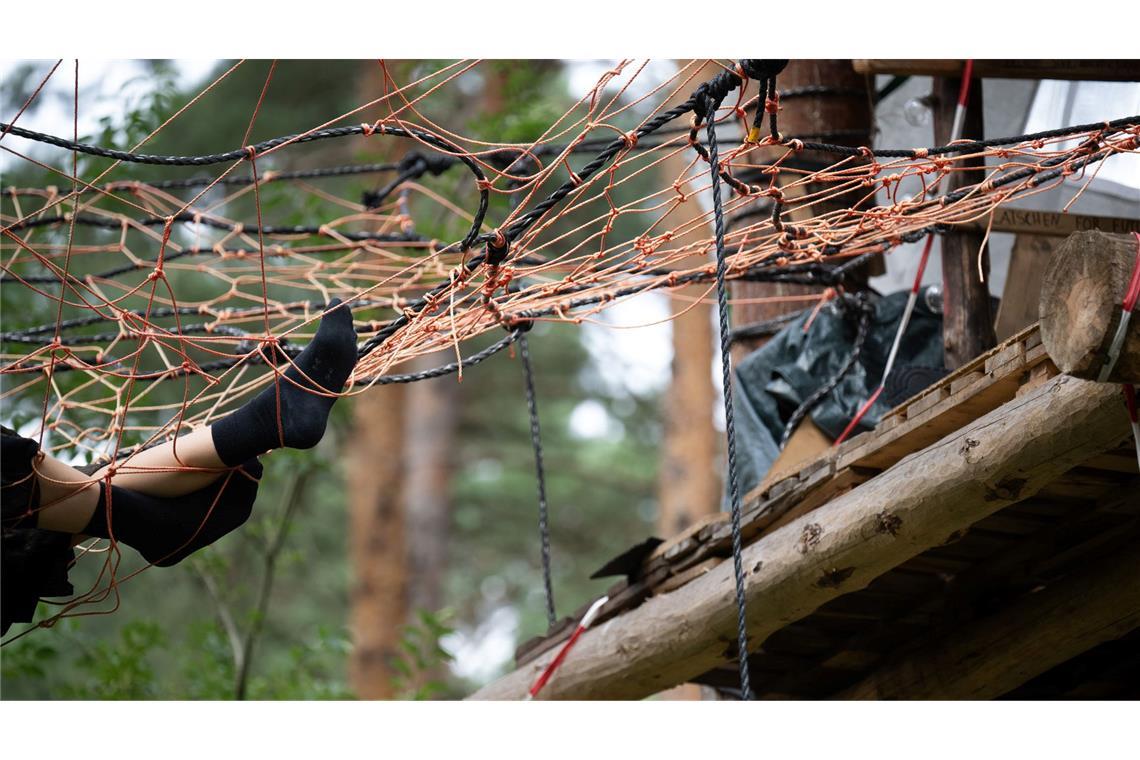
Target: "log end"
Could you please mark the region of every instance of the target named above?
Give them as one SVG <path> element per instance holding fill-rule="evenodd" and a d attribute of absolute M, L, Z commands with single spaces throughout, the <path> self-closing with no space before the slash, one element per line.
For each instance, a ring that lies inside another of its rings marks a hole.
<path fill-rule="evenodd" d="M 1085 379 L 1095 379 L 1104 362 L 1105 354 L 1119 324 L 1123 299 L 1136 257 L 1136 243 L 1133 235 L 1121 235 L 1091 230 L 1073 233 L 1051 256 L 1043 278 L 1040 301 L 1041 339 L 1049 356 L 1062 372 Z M 1110 381 L 1129 381 L 1140 373 L 1140 320 L 1132 320 L 1126 343 Z"/>

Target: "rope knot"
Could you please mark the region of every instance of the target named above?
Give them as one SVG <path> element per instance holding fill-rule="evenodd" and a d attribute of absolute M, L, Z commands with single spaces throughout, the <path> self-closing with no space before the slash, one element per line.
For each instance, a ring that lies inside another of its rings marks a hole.
<path fill-rule="evenodd" d="M 786 67 L 788 63 L 788 59 L 741 59 L 738 64 L 740 69 L 751 79 L 767 79 L 780 74 Z"/>
<path fill-rule="evenodd" d="M 504 233 L 497 228 L 493 231 L 491 239 L 487 241 L 486 248 L 486 260 L 488 264 L 493 267 L 497 267 L 503 262 L 510 251 L 510 244 Z"/>

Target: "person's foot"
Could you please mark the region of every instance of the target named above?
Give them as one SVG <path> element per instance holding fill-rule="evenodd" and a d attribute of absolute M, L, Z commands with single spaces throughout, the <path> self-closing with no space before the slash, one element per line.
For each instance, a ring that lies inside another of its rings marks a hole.
<path fill-rule="evenodd" d="M 174 565 L 192 553 L 216 541 L 246 522 L 251 514 L 263 468 L 257 459 L 252 459 L 241 466 L 220 476 L 215 482 L 200 490 L 180 497 L 162 498 L 115 486 L 109 487 L 110 497 L 105 483 L 100 482 L 100 496 L 94 512 L 83 534 L 115 539 L 137 550 L 151 564 L 164 567 Z"/>
<path fill-rule="evenodd" d="M 211 430 L 215 448 L 223 463 L 231 466 L 275 448 L 286 447 L 304 449 L 314 447 L 323 437 L 331 409 L 356 364 L 357 358 L 356 338 L 350 309 L 334 298 L 313 339 L 285 373 L 243 407 L 213 425 Z"/>

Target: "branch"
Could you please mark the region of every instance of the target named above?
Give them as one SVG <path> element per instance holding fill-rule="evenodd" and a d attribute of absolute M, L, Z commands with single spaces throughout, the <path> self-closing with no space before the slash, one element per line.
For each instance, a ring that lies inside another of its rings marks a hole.
<path fill-rule="evenodd" d="M 253 657 L 253 650 L 264 629 L 264 623 L 275 577 L 277 559 L 284 545 L 291 522 L 300 503 L 312 469 L 304 469 L 293 476 L 289 481 L 283 501 L 285 505 L 273 537 L 267 544 L 264 555 L 264 567 L 261 584 L 255 606 L 255 613 L 241 645 L 241 658 L 235 686 L 235 699 L 244 700 L 246 696 Z"/>
<path fill-rule="evenodd" d="M 242 645 L 240 631 L 213 578 L 199 566 L 198 562 L 191 562 L 190 567 L 205 587 L 214 604 L 217 615 L 229 642 L 233 658 L 235 671 L 240 671 L 243 666 L 244 651 Z"/>

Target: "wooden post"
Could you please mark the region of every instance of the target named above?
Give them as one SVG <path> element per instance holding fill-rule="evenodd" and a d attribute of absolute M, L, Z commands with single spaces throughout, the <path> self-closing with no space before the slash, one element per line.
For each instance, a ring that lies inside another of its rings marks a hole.
<path fill-rule="evenodd" d="M 1046 267 L 1039 305 L 1042 342 L 1050 357 L 1061 371 L 1084 379 L 1097 379 L 1121 319 L 1125 292 L 1136 262 L 1138 242 L 1136 236 L 1092 231 L 1074 233 L 1054 252 Z M 1140 383 L 1140 315 L 1133 315 L 1114 370 L 1106 379 L 1110 382 Z"/>
<path fill-rule="evenodd" d="M 409 570 L 407 581 L 408 610 L 435 613 L 443 606 L 443 579 L 447 567 L 450 514 L 450 489 L 452 472 L 453 440 L 458 417 L 459 384 L 453 375 L 412 383 L 406 391 L 406 407 L 414 411 L 415 424 L 405 426 L 404 448 L 405 462 L 405 528 L 407 539 Z M 445 350 L 420 357 L 411 364 L 410 371 L 430 369 L 454 360 L 454 353 Z"/>
<path fill-rule="evenodd" d="M 745 547 L 743 554 L 750 638 L 759 644 L 775 631 L 806 616 L 835 597 L 866 586 L 878 576 L 1002 508 L 1029 497 L 1072 467 L 1119 444 L 1128 433 L 1126 416 L 1120 413 L 1119 392 L 1113 387 L 1060 376 L 1011 403 L 999 408 L 909 457 L 869 481 Z M 732 562 L 724 561 L 703 576 L 586 632 L 541 696 L 545 698 L 639 698 L 698 675 L 731 660 L 728 644 L 735 638 L 736 616 Z M 522 699 L 534 677 L 554 656 L 553 650 L 472 695 L 481 699 Z M 819 540 L 805 555 L 800 538 L 809 521 L 822 527 Z M 882 529 L 884 511 L 891 517 L 895 530 Z"/>
<path fill-rule="evenodd" d="M 1054 667 L 1106 641 L 1115 640 L 1140 626 L 1140 553 L 1126 551 L 1076 575 L 1058 581 L 1017 601 L 1009 608 L 974 623 L 874 673 L 855 686 L 835 696 L 839 699 L 989 699 L 1001 696 Z"/>
<path fill-rule="evenodd" d="M 778 128 L 785 137 L 824 135 L 828 142 L 853 146 L 870 145 L 873 111 L 866 77 L 855 72 L 849 59 L 821 60 L 804 59 L 791 61 L 777 80 L 781 92 L 809 87 L 826 89 L 831 92 L 785 99 L 781 104 Z M 801 309 L 810 304 L 804 302 L 735 304 L 732 315 L 734 326 L 740 326 L 770 319 Z M 744 299 L 801 295 L 821 292 L 824 288 L 784 283 L 759 283 L 737 282 L 732 285 L 733 297 Z M 859 197 L 857 192 L 811 206 L 810 214 L 820 214 L 838 208 L 849 207 Z M 764 344 L 762 340 L 747 342 L 744 348 L 749 350 Z"/>
<path fill-rule="evenodd" d="M 954 231 L 941 236 L 943 297 L 944 362 L 947 369 L 956 369 L 995 345 L 996 339 L 988 289 L 979 277 L 977 260 L 984 236 L 980 232 Z M 942 145 L 949 141 L 961 84 L 960 77 L 947 77 L 934 79 L 934 122 L 935 142 Z M 974 79 L 971 83 L 961 139 L 983 139 L 983 100 L 981 79 Z M 945 179 L 948 193 L 983 176 L 982 171 L 955 172 Z M 964 165 L 984 168 L 984 160 L 979 158 Z M 984 254 L 982 266 L 988 272 L 988 254 Z"/>

